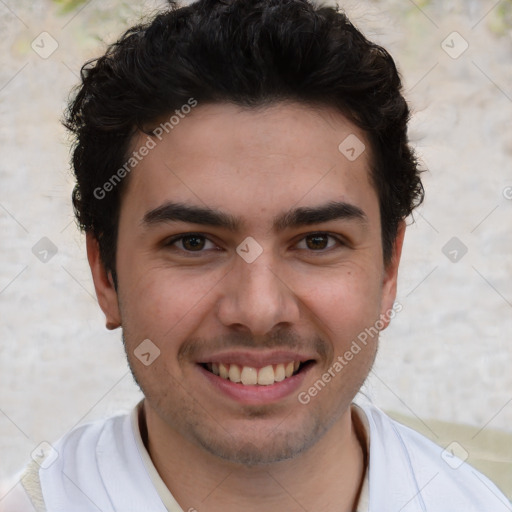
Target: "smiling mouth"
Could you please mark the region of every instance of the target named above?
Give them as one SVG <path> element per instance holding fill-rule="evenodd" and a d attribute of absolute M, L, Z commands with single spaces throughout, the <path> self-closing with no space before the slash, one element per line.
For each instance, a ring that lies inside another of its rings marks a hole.
<path fill-rule="evenodd" d="M 239 383 L 248 386 L 267 386 L 281 382 L 297 374 L 310 365 L 314 363 L 313 359 L 304 362 L 296 361 L 265 366 L 261 368 L 257 368 L 235 364 L 213 363 L 199 363 L 203 368 L 221 378 L 235 383 Z"/>

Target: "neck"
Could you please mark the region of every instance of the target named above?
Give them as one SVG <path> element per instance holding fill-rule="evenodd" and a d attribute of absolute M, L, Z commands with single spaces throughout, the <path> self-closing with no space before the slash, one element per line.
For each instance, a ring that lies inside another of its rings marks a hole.
<path fill-rule="evenodd" d="M 232 463 L 214 456 L 167 427 L 144 402 L 140 424 L 142 436 L 152 460 L 162 479 L 184 511 L 207 510 L 211 512 L 237 512 L 242 509 L 248 512 L 264 510 L 271 512 L 312 510 L 326 512 L 355 511 L 366 469 L 366 448 L 360 431 L 361 425 L 353 420 L 350 407 L 318 442 L 308 450 L 291 459 L 271 464 L 248 466 Z"/>

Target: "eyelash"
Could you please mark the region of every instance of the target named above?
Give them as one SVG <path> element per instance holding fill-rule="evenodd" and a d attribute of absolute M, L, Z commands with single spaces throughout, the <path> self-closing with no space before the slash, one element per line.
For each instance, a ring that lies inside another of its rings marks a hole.
<path fill-rule="evenodd" d="M 165 247 L 172 247 L 177 242 L 186 238 L 193 237 L 203 238 L 213 243 L 206 235 L 202 233 L 191 232 L 174 236 L 165 242 Z M 302 237 L 297 243 L 302 241 L 309 237 L 318 236 L 325 236 L 333 239 L 337 242 L 338 248 L 348 245 L 339 237 L 326 232 L 312 232 Z M 299 249 L 302 250 L 307 250 L 315 254 L 322 254 L 327 253 L 334 249 L 334 247 L 331 247 L 319 250 Z M 180 248 L 176 249 L 187 254 L 192 255 L 196 254 L 199 255 L 203 254 L 207 250 L 191 251 Z"/>

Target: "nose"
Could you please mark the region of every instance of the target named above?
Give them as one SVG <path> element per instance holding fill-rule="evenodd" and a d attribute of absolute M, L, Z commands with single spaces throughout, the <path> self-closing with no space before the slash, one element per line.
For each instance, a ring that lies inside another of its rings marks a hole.
<path fill-rule="evenodd" d="M 272 256 L 270 251 L 264 251 L 254 262 L 248 263 L 238 256 L 233 267 L 226 277 L 223 291 L 218 303 L 217 314 L 222 324 L 231 329 L 251 332 L 253 336 L 262 336 L 267 335 L 274 329 L 285 326 L 289 327 L 299 321 L 299 306 L 298 299 L 292 289 L 292 283 L 287 282 L 282 270 L 282 266 Z"/>

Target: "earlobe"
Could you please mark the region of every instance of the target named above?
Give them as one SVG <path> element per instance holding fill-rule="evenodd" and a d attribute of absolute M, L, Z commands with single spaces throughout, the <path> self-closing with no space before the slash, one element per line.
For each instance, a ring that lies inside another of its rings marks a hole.
<path fill-rule="evenodd" d="M 393 245 L 393 249 L 391 259 L 384 269 L 381 312 L 381 319 L 384 324 L 383 330 L 390 324 L 390 315 L 394 310 L 393 306 L 395 302 L 397 290 L 397 283 L 398 271 L 406 229 L 406 224 L 403 219 L 398 225 L 397 234 Z"/>
<path fill-rule="evenodd" d="M 112 330 L 121 326 L 121 319 L 118 302 L 117 292 L 115 288 L 111 272 L 107 272 L 100 256 L 99 243 L 92 233 L 87 233 L 86 238 L 87 255 L 92 275 L 96 293 L 99 304 L 106 317 L 106 325 L 107 329 Z"/>

